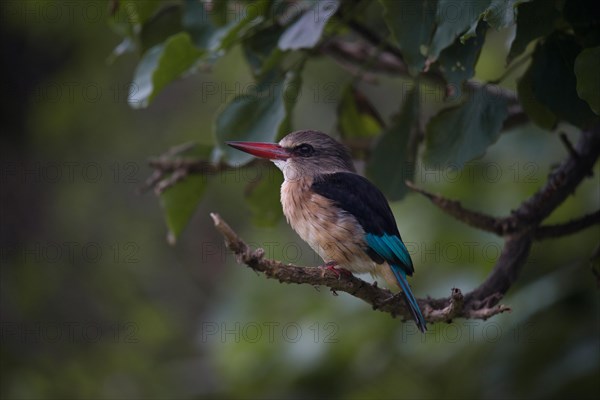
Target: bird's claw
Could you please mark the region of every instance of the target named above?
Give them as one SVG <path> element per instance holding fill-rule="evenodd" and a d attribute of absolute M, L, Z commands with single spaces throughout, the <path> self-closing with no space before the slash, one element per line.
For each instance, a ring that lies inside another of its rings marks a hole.
<path fill-rule="evenodd" d="M 338 264 L 334 261 L 330 261 L 318 267 L 323 268 L 323 274 L 325 270 L 328 270 L 332 272 L 340 279 L 342 274 L 346 277 L 351 277 L 353 276 L 351 272 L 343 268 L 339 267 L 337 267 Z"/>

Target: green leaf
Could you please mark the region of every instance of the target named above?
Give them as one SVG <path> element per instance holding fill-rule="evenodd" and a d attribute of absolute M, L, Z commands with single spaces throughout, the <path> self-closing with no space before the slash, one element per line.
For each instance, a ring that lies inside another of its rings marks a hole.
<path fill-rule="evenodd" d="M 600 115 L 600 46 L 583 50 L 577 57 L 575 61 L 574 70 L 577 81 L 577 92 L 579 97 L 587 102 L 596 115 Z"/>
<path fill-rule="evenodd" d="M 533 92 L 531 65 L 528 69 L 517 82 L 517 86 L 519 101 L 523 109 L 534 123 L 547 130 L 553 130 L 558 122 L 558 117 L 536 99 Z"/>
<path fill-rule="evenodd" d="M 134 87 L 137 89 L 131 93 L 128 100 L 129 104 L 134 108 L 142 108 L 147 107 L 155 96 L 168 84 L 186 72 L 194 68 L 204 53 L 194 47 L 187 33 L 180 33 L 170 37 L 163 43 L 152 48 L 146 52 L 137 67 L 134 76 Z"/>
<path fill-rule="evenodd" d="M 182 181 L 167 189 L 160 195 L 161 204 L 165 212 L 166 221 L 169 232 L 168 237 L 170 243 L 174 243 L 180 235 L 192 216 L 206 188 L 206 176 L 202 175 L 190 175 Z"/>
<path fill-rule="evenodd" d="M 195 174 L 185 177 L 185 179 L 168 188 L 160 194 L 160 203 L 163 208 L 167 225 L 169 231 L 167 236 L 169 243 L 174 244 L 176 240 L 179 236 L 192 216 L 206 188 L 207 179 L 210 175 L 211 170 L 207 168 L 206 172 L 199 170 L 195 171 Z M 199 144 L 194 142 L 187 142 L 171 148 L 166 154 L 160 157 L 167 157 L 173 160 L 180 160 L 184 162 L 191 162 L 203 160 L 207 160 L 214 146 L 210 145 Z"/>
<path fill-rule="evenodd" d="M 516 23 L 517 25 L 515 38 L 513 39 L 509 53 L 507 57 L 507 64 L 509 64 L 517 57 L 524 52 L 528 44 L 532 41 L 540 37 L 545 36 L 553 31 L 557 21 L 561 16 L 553 0 L 540 0 L 519 4 L 516 10 L 517 12 Z"/>
<path fill-rule="evenodd" d="M 278 26 L 272 26 L 258 31 L 251 36 L 243 40 L 242 44 L 245 56 L 250 66 L 255 77 L 259 78 L 273 69 L 280 61 L 284 53 L 278 47 L 277 43 L 282 32 L 282 28 Z"/>
<path fill-rule="evenodd" d="M 392 33 L 394 39 L 401 50 L 407 64 L 408 64 L 411 74 L 415 75 L 423 70 L 431 41 L 436 25 L 436 20 L 437 0 L 408 1 L 386 0 L 379 0 L 384 8 L 384 18 L 388 27 Z"/>
<path fill-rule="evenodd" d="M 301 15 L 299 19 L 286 29 L 279 39 L 278 46 L 281 50 L 295 50 L 303 48 L 312 48 L 317 44 L 321 37 L 324 28 L 327 22 L 336 12 L 339 7 L 339 0 L 328 0 L 326 1 L 318 1 L 308 10 Z"/>
<path fill-rule="evenodd" d="M 467 162 L 483 154 L 489 146 L 497 140 L 500 134 L 503 122 L 508 112 L 506 99 L 501 96 L 496 96 L 484 87 L 479 87 L 469 93 L 467 100 L 460 105 L 443 110 L 430 120 L 426 129 L 426 147 L 424 156 L 426 163 L 442 168 L 448 166 L 460 168 Z"/>
<path fill-rule="evenodd" d="M 132 37 L 137 35 L 140 31 L 143 24 L 153 16 L 159 8 L 163 7 L 165 3 L 154 0 L 121 0 L 113 15 L 109 18 L 108 23 L 114 31 L 122 36 Z"/>
<path fill-rule="evenodd" d="M 222 26 L 226 25 L 228 15 L 229 1 L 225 0 L 221 0 L 219 1 L 213 1 L 209 4 L 212 8 L 210 13 L 210 17 L 213 23 L 217 26 Z"/>
<path fill-rule="evenodd" d="M 523 2 L 525 0 L 492 0 L 491 4 L 484 13 L 483 18 L 492 28 L 501 29 L 513 25 L 515 22 L 515 8 L 518 4 Z"/>
<path fill-rule="evenodd" d="M 230 49 L 242 39 L 251 29 L 260 24 L 266 19 L 266 14 L 269 8 L 270 2 L 269 0 L 259 0 L 253 2 L 245 7 L 243 17 L 233 21 L 227 25 L 222 29 L 222 33 L 219 37 L 219 49 L 224 50 Z"/>
<path fill-rule="evenodd" d="M 263 176 L 260 180 L 251 190 L 246 199 L 252 213 L 252 220 L 254 224 L 258 226 L 269 227 L 275 226 L 279 221 L 283 215 L 281 205 L 279 200 L 280 194 L 280 189 L 282 181 L 282 175 L 279 173 L 269 173 Z M 274 165 L 272 168 L 275 169 Z"/>
<path fill-rule="evenodd" d="M 365 172 L 390 200 L 400 200 L 408 191 L 404 181 L 413 179 L 418 146 L 419 122 L 420 109 L 419 86 L 415 86 L 408 94 L 399 114 L 395 115 L 389 128 L 384 131 L 374 149 Z"/>
<path fill-rule="evenodd" d="M 143 52 L 147 51 L 150 48 L 163 42 L 167 38 L 180 32 L 182 29 L 181 21 L 182 17 L 182 7 L 177 4 L 172 4 L 171 6 L 162 8 L 142 25 L 140 35 L 141 48 Z"/>
<path fill-rule="evenodd" d="M 109 62 L 113 63 L 115 59 L 125 53 L 134 51 L 140 48 L 146 49 L 150 47 L 149 43 L 155 40 L 154 28 L 149 31 L 144 32 L 146 25 L 154 25 L 153 19 L 161 20 L 163 11 L 167 10 L 167 14 L 174 9 L 179 9 L 178 4 L 171 1 L 164 2 L 152 0 L 123 0 L 118 2 L 113 14 L 108 18 L 108 24 L 114 32 L 124 37 L 123 41 L 114 49 L 109 57 Z M 168 32 L 162 35 L 160 41 L 170 34 Z M 149 41 L 147 36 L 151 36 Z"/>
<path fill-rule="evenodd" d="M 289 130 L 289 115 L 299 93 L 301 82 L 299 71 L 288 71 L 283 79 L 270 80 L 259 84 L 256 93 L 238 96 L 225 106 L 218 116 L 215 125 L 216 141 L 226 162 L 231 165 L 242 165 L 252 160 L 253 156 L 226 146 L 225 141 L 238 140 L 272 142 Z"/>
<path fill-rule="evenodd" d="M 461 96 L 464 81 L 469 79 L 475 75 L 475 67 L 480 55 L 482 47 L 485 41 L 485 34 L 486 28 L 485 24 L 481 24 L 478 29 L 476 35 L 463 42 L 458 39 L 449 47 L 443 50 L 438 60 L 439 67 L 444 76 L 447 83 L 446 91 L 449 98 L 457 98 Z"/>
<path fill-rule="evenodd" d="M 239 14 L 235 14 L 233 19 L 229 22 L 223 25 L 216 23 L 213 17 L 213 12 L 207 9 L 207 4 L 196 0 L 187 0 L 185 4 L 185 11 L 183 17 L 183 26 L 190 35 L 195 45 L 200 48 L 214 52 L 221 50 L 226 50 L 230 48 L 240 40 L 248 30 L 264 21 L 264 14 L 268 11 L 269 0 L 263 0 L 257 1 L 240 8 Z"/>
<path fill-rule="evenodd" d="M 283 99 L 286 112 L 286 117 L 283 124 L 279 127 L 278 138 L 282 138 L 291 131 L 291 116 L 301 91 L 302 85 L 302 78 L 301 74 L 304 63 L 292 70 L 287 72 L 286 81 L 285 79 L 284 88 Z"/>
<path fill-rule="evenodd" d="M 108 64 L 112 64 L 119 57 L 124 54 L 136 51 L 137 45 L 135 41 L 130 37 L 125 37 L 122 42 L 119 43 L 113 50 L 107 59 Z"/>
<path fill-rule="evenodd" d="M 554 32 L 540 45 L 536 49 L 533 55 L 531 68 L 532 78 L 532 89 L 536 99 L 561 119 L 566 121 L 580 128 L 584 128 L 597 121 L 597 117 L 591 110 L 588 104 L 577 95 L 577 82 L 574 70 L 575 59 L 582 49 L 574 36 L 559 32 Z"/>
<path fill-rule="evenodd" d="M 472 24 L 469 30 L 461 36 L 461 41 L 464 41 L 475 35 L 480 20 L 486 21 L 489 26 L 498 30 L 513 25 L 515 22 L 515 9 L 519 4 L 530 0 L 491 0 L 490 4 Z"/>
<path fill-rule="evenodd" d="M 210 13 L 207 9 L 207 5 L 202 2 L 194 0 L 186 0 L 183 15 L 183 27 L 189 34 L 195 46 L 201 49 L 211 51 L 219 47 L 219 40 L 223 33 L 232 26 L 235 22 L 230 23 L 231 26 L 226 25 L 220 26 L 214 23 Z"/>
<path fill-rule="evenodd" d="M 464 2 L 455 0 L 438 0 L 436 16 L 437 27 L 429 50 L 429 59 L 433 61 L 437 59 L 442 50 L 453 44 L 454 41 L 471 26 L 477 23 L 481 15 L 487 8 L 490 4 L 491 0 L 468 1 Z"/>
<path fill-rule="evenodd" d="M 352 85 L 348 85 L 344 90 L 341 101 L 338 108 L 338 126 L 343 138 L 349 138 L 372 137 L 378 135 L 381 131 L 384 125 L 381 118 L 366 96 L 360 92 Z"/>

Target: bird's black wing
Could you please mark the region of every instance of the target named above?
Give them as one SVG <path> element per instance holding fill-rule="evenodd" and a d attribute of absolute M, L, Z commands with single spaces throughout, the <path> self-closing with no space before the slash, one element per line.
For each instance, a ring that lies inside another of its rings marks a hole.
<path fill-rule="evenodd" d="M 402 242 L 393 214 L 385 197 L 378 188 L 365 178 L 357 174 L 349 172 L 339 172 L 337 173 L 317 176 L 314 180 L 311 188 L 316 193 L 333 201 L 337 206 L 355 217 L 358 222 L 363 228 L 366 234 L 365 240 L 369 246 L 369 254 L 373 260 L 379 263 L 385 261 L 400 265 L 409 276 L 414 272 L 409 253 Z"/>

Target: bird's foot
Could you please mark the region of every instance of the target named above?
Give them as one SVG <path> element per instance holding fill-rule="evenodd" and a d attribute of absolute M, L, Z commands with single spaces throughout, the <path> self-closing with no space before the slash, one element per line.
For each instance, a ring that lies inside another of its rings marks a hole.
<path fill-rule="evenodd" d="M 339 267 L 337 267 L 338 263 L 334 261 L 330 261 L 318 267 L 334 272 L 333 273 L 337 275 L 338 279 L 343 275 L 346 277 L 351 277 L 353 276 L 351 272 L 343 268 Z"/>

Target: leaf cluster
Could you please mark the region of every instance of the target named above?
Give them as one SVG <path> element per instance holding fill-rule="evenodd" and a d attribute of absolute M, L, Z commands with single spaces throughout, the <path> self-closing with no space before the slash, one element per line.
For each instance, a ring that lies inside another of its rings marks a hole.
<path fill-rule="evenodd" d="M 220 58 L 240 48 L 255 82 L 252 91 L 232 97 L 219 111 L 214 120 L 214 146 L 209 160 L 223 168 L 245 166 L 252 158 L 245 153 L 231 151 L 223 144 L 230 140 L 277 141 L 292 129 L 292 114 L 302 88 L 303 71 L 308 60 L 331 55 L 332 45 L 347 50 L 346 57 L 353 58 L 355 77 L 346 84 L 337 108 L 337 127 L 342 140 L 350 145 L 356 158 L 365 159 L 365 174 L 378 185 L 391 200 L 398 200 L 408 191 L 403 181 L 411 179 L 416 163 L 422 162 L 433 168 L 461 168 L 469 161 L 482 155 L 510 124 L 510 119 L 530 120 L 544 129 L 555 130 L 560 122 L 582 129 L 589 128 L 600 120 L 600 22 L 593 0 L 429 0 L 419 1 L 387 0 L 371 1 L 329 0 L 186 1 L 122 0 L 114 3 L 109 25 L 124 38 L 112 56 L 135 50 L 140 56 L 133 78 L 136 89 L 128 99 L 132 108 L 146 108 L 172 82 L 200 70 L 209 70 Z M 517 27 L 506 58 L 505 74 L 495 82 L 474 82 L 475 68 L 489 32 Z M 381 116 L 381 112 L 361 89 L 360 81 L 369 74 L 391 73 L 408 78 L 409 88 L 398 96 L 398 112 L 387 122 Z M 187 179 L 179 183 L 198 196 L 180 196 L 166 191 L 162 194 L 171 232 L 175 237 L 180 233 L 201 197 L 206 179 Z M 259 222 L 275 223 L 278 217 L 259 205 L 272 206 L 265 198 L 273 193 L 279 181 L 272 180 L 255 185 L 257 190 L 249 190 L 249 198 Z M 423 93 L 432 87 L 443 92 L 443 104 L 432 116 L 425 118 Z M 516 71 L 520 72 L 516 94 L 500 86 L 504 78 Z M 384 57 L 393 57 L 398 68 L 394 71 L 379 71 L 376 66 Z M 357 54 L 348 49 L 358 44 L 371 51 Z"/>

